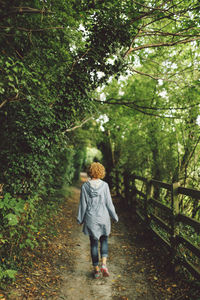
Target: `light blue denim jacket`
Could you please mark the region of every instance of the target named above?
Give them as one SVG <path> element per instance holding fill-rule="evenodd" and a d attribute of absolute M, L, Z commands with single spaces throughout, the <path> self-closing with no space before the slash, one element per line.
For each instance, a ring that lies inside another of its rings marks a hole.
<path fill-rule="evenodd" d="M 115 210 L 110 193 L 109 187 L 107 183 L 100 179 L 99 186 L 95 187 L 88 181 L 83 184 L 81 188 L 80 202 L 79 204 L 77 220 L 79 224 L 83 224 L 83 231 L 86 235 L 90 235 L 94 238 L 99 239 L 103 235 L 109 236 L 111 230 L 111 226 L 110 217 L 112 217 L 117 223 L 118 217 Z"/>

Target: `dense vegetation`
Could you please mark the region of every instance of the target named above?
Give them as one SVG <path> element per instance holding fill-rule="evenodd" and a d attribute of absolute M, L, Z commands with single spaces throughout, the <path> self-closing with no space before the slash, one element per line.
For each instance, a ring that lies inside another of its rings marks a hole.
<path fill-rule="evenodd" d="M 118 177 L 125 169 L 164 180 L 181 180 L 193 187 L 198 187 L 198 172 L 199 126 L 197 122 L 199 111 L 199 72 L 198 65 L 199 51 L 198 46 L 200 17 L 198 0 L 182 1 L 131 1 L 101 1 L 53 0 L 39 1 L 9 1 L 1 0 L 0 37 L 1 52 L 0 63 L 0 190 L 0 247 L 2 262 L 0 269 L 0 278 L 13 277 L 24 248 L 37 246 L 36 235 L 40 227 L 44 225 L 46 216 L 57 207 L 54 195 L 56 190 L 78 178 L 78 171 L 84 163 L 86 145 L 96 146 L 102 151 L 110 178 Z M 104 124 L 104 131 L 99 130 L 99 122 L 92 121 L 105 113 L 110 121 Z M 86 130 L 76 129 L 83 124 Z M 106 86 L 112 80 L 111 85 Z"/>
<path fill-rule="evenodd" d="M 108 167 L 111 172 L 111 182 L 113 186 L 120 185 L 123 180 L 124 171 L 130 174 L 134 173 L 141 176 L 151 178 L 170 183 L 173 182 L 178 182 L 183 186 L 195 189 L 199 189 L 199 152 L 200 148 L 199 123 L 199 92 L 198 73 L 194 74 L 188 74 L 188 84 L 177 86 L 176 82 L 159 83 L 148 77 L 143 78 L 139 75 L 134 76 L 130 75 L 127 79 L 122 77 L 120 81 L 113 79 L 112 83 L 103 90 L 104 96 L 107 100 L 101 105 L 104 116 L 100 122 L 103 127 L 103 131 L 98 135 L 97 144 L 105 154 L 106 161 L 104 162 Z M 185 196 L 182 200 L 182 208 L 190 216 L 199 219 L 200 214 L 198 201 L 192 201 Z M 185 77 L 184 73 L 181 74 Z"/>

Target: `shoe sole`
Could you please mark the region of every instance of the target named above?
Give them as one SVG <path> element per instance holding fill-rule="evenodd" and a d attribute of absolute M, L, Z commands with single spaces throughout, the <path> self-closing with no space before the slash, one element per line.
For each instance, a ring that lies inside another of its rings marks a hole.
<path fill-rule="evenodd" d="M 103 277 L 109 277 L 109 273 L 103 269 L 101 269 L 101 270 Z"/>

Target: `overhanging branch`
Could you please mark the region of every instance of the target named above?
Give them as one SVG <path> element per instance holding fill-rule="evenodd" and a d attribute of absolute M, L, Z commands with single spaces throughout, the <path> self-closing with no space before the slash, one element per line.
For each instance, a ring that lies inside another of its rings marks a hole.
<path fill-rule="evenodd" d="M 5 15 L 1 16 L 0 20 L 4 20 L 3 19 L 8 17 L 12 15 L 21 14 L 48 14 L 46 13 L 50 14 L 52 14 L 54 13 L 48 10 L 43 8 L 44 9 L 40 9 L 42 10 L 34 8 L 28 7 L 14 7 L 10 9 Z"/>
<path fill-rule="evenodd" d="M 157 80 L 161 80 L 171 82 L 176 83 L 175 81 L 171 80 L 170 80 L 166 78 L 157 77 L 151 74 L 142 72 L 133 68 L 130 68 L 130 70 L 138 74 L 149 77 L 153 79 L 159 81 Z"/>
<path fill-rule="evenodd" d="M 90 118 L 83 120 L 82 123 L 71 128 L 65 130 L 65 132 L 69 132 L 81 127 L 87 122 L 93 118 L 94 117 L 90 117 Z"/>
<path fill-rule="evenodd" d="M 123 105 L 147 115 L 154 116 L 162 118 L 179 119 L 181 119 L 181 117 L 177 117 L 162 115 L 157 114 L 149 112 L 148 110 L 160 111 L 163 110 L 167 111 L 180 110 L 186 110 L 188 109 L 199 105 L 199 103 L 190 105 L 191 106 L 179 107 L 156 107 L 142 106 L 135 103 L 137 102 L 133 101 L 121 101 L 120 99 L 110 98 L 106 100 L 108 101 L 96 100 L 98 99 L 92 99 L 92 101 L 98 102 L 102 104 L 115 105 Z M 116 102 L 110 102 L 114 100 Z M 141 102 L 141 99 L 140 100 Z"/>
<path fill-rule="evenodd" d="M 8 101 L 9 100 L 5 100 L 0 104 L 0 108 L 2 108 Z"/>
<path fill-rule="evenodd" d="M 6 103 L 10 102 L 21 101 L 26 99 L 22 98 L 24 99 L 21 98 L 20 100 L 19 95 L 19 93 L 17 93 L 14 97 L 7 99 L 4 100 L 0 105 L 0 110 Z"/>
<path fill-rule="evenodd" d="M 53 27 L 41 28 L 35 29 L 20 27 L 15 28 L 15 27 L 0 26 L 0 28 L 5 29 L 16 29 L 20 31 L 33 32 L 39 32 L 48 30 L 59 29 L 64 29 L 64 27 L 62 26 L 57 27 Z"/>
<path fill-rule="evenodd" d="M 185 39 L 173 42 L 164 43 L 150 44 L 143 45 L 133 48 L 130 49 L 129 53 L 135 51 L 141 50 L 147 48 L 165 47 L 174 46 L 176 45 L 189 43 L 195 41 L 200 40 L 200 36 L 196 36 L 198 37 L 195 37 L 191 39 Z"/>

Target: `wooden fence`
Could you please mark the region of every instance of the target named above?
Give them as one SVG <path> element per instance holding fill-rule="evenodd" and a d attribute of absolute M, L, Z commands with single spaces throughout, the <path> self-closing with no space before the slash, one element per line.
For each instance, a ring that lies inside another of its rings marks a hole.
<path fill-rule="evenodd" d="M 171 260 L 174 266 L 178 264 L 184 266 L 196 279 L 200 279 L 200 229 L 200 222 L 192 218 L 185 215 L 181 204 L 184 203 L 181 198 L 184 197 L 191 197 L 195 201 L 200 201 L 200 191 L 182 187 L 177 183 L 170 184 L 155 180 L 145 178 L 140 176 L 124 174 L 124 195 L 127 203 L 133 207 L 136 213 L 140 218 L 164 244 L 169 250 L 171 254 Z"/>

